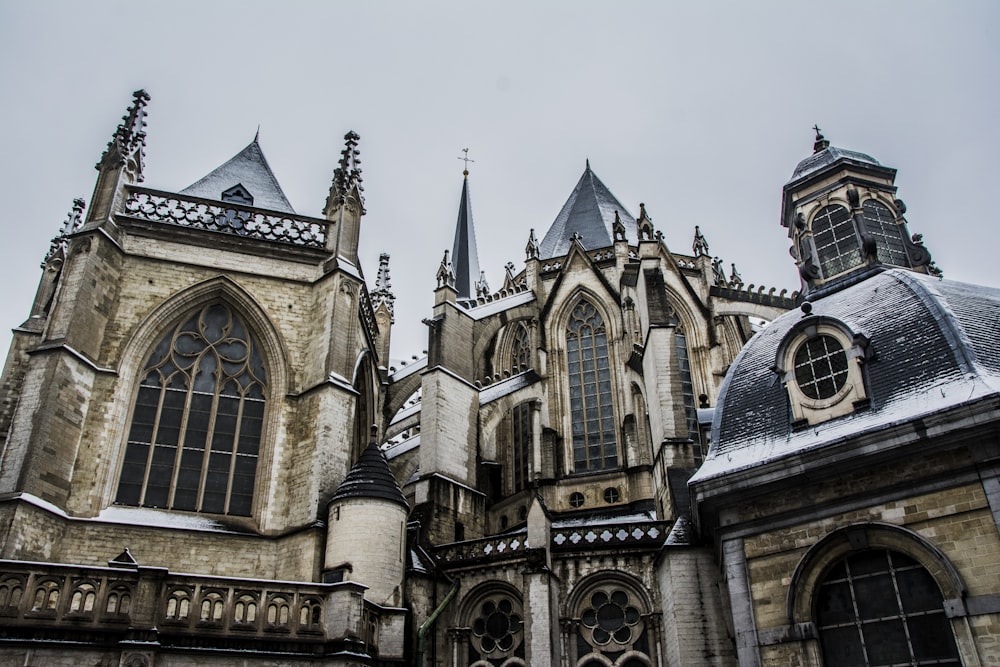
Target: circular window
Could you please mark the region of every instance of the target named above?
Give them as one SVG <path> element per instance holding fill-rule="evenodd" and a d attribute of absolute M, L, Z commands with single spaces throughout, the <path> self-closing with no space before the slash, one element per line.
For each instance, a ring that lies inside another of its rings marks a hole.
<path fill-rule="evenodd" d="M 620 499 L 620 493 L 617 487 L 610 487 L 605 489 L 603 495 L 606 503 L 617 503 Z"/>
<path fill-rule="evenodd" d="M 569 499 L 569 503 L 571 507 L 576 508 L 582 507 L 585 501 L 583 494 L 579 492 L 575 492 L 570 495 Z"/>
<path fill-rule="evenodd" d="M 828 335 L 818 335 L 802 344 L 795 354 L 794 363 L 795 380 L 803 394 L 814 400 L 830 398 L 843 388 L 846 382 L 848 373 L 848 360 L 844 348 L 836 338 Z"/>
<path fill-rule="evenodd" d="M 475 619 L 472 628 L 472 633 L 478 640 L 483 653 L 489 654 L 495 651 L 505 652 L 512 650 L 518 641 L 517 636 L 522 628 L 522 619 L 515 609 L 513 604 L 509 599 L 504 598 L 497 600 L 490 600 L 482 604 L 479 617 Z"/>
<path fill-rule="evenodd" d="M 581 619 L 583 626 L 590 630 L 594 643 L 604 646 L 614 640 L 617 644 L 628 644 L 634 640 L 634 632 L 640 620 L 640 611 L 629 603 L 628 595 L 622 590 L 618 589 L 607 593 L 602 591 L 592 594 L 590 601 L 590 607 L 583 612 Z"/>

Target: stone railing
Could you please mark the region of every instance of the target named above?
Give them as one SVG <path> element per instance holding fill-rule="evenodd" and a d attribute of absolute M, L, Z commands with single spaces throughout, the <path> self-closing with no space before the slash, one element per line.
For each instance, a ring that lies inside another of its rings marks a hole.
<path fill-rule="evenodd" d="M 560 528 L 552 527 L 552 547 L 554 551 L 565 551 L 584 548 L 588 549 L 615 548 L 653 547 L 662 545 L 669 531 L 670 522 L 656 521 L 644 521 L 613 524 L 595 524 Z"/>
<path fill-rule="evenodd" d="M 364 587 L 352 582 L 329 583 L 276 581 L 178 574 L 156 567 L 98 567 L 0 560 L 0 638 L 28 641 L 87 642 L 97 636 L 152 643 L 159 646 L 198 650 L 280 653 L 323 655 L 331 650 L 378 654 L 376 627 L 387 622 L 403 626 L 402 610 L 380 608 L 362 599 Z"/>
<path fill-rule="evenodd" d="M 516 533 L 510 533 L 481 539 L 455 543 L 442 546 L 435 550 L 434 554 L 438 560 L 448 564 L 452 564 L 498 560 L 512 557 L 523 556 L 527 548 L 527 530 Z"/>
<path fill-rule="evenodd" d="M 127 190 L 128 195 L 124 204 L 124 215 L 137 219 L 241 236 L 253 239 L 321 249 L 326 247 L 328 221 L 281 212 L 258 209 L 233 202 L 222 202 L 144 188 L 130 186 Z"/>

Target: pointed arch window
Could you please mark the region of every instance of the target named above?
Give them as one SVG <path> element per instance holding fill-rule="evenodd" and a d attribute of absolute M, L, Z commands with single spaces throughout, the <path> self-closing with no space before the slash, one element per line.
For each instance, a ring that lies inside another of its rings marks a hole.
<path fill-rule="evenodd" d="M 510 367 L 514 373 L 520 372 L 530 368 L 530 340 L 527 328 L 523 325 L 519 325 L 513 334 L 511 345 Z"/>
<path fill-rule="evenodd" d="M 866 231 L 875 238 L 878 260 L 882 263 L 905 267 L 910 266 L 903 241 L 901 227 L 896 222 L 894 214 L 887 206 L 873 199 L 868 199 L 862 205 Z"/>
<path fill-rule="evenodd" d="M 512 492 L 517 493 L 526 489 L 529 482 L 529 458 L 532 435 L 531 402 L 524 402 L 515 406 L 511 413 L 511 450 L 510 463 Z"/>
<path fill-rule="evenodd" d="M 600 314 L 592 304 L 582 299 L 571 312 L 566 333 L 574 473 L 605 470 L 617 467 L 617 443 L 613 409 L 607 332 Z"/>
<path fill-rule="evenodd" d="M 134 408 L 116 500 L 117 504 L 249 516 L 251 511 L 265 406 L 266 374 L 260 350 L 240 319 L 225 304 L 209 304 L 170 330 L 158 343 L 146 363 Z"/>
<path fill-rule="evenodd" d="M 860 243 L 851 217 L 845 206 L 831 205 L 822 208 L 813 219 L 812 226 L 813 237 L 824 278 L 830 278 L 861 264 Z"/>

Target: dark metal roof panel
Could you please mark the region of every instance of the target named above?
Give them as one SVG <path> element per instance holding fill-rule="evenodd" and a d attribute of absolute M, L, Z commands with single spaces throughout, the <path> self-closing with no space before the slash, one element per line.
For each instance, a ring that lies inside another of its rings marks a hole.
<path fill-rule="evenodd" d="M 613 227 L 616 210 L 625 228 L 628 242 L 634 245 L 638 243 L 638 237 L 636 220 L 593 172 L 588 163 L 584 172 L 571 194 L 547 232 L 540 245 L 540 259 L 546 259 L 564 255 L 568 252 L 575 234 L 579 234 L 584 248 L 590 250 L 606 247 L 613 244 Z"/>
<path fill-rule="evenodd" d="M 828 147 L 813 154 L 799 162 L 790 180 L 795 181 L 819 170 L 841 159 L 846 159 L 877 166 L 881 166 L 879 162 L 872 157 L 866 154 L 833 146 Z"/>
<path fill-rule="evenodd" d="M 288 213 L 295 213 L 271 170 L 256 138 L 251 143 L 231 159 L 191 185 L 181 190 L 179 194 L 186 194 L 210 199 L 221 200 L 221 194 L 239 183 L 253 196 L 253 206 Z"/>
<path fill-rule="evenodd" d="M 476 299 L 476 284 L 480 278 L 480 269 L 469 192 L 467 176 L 463 184 L 451 258 L 455 279 L 455 286 L 458 299 Z"/>
<path fill-rule="evenodd" d="M 397 503 L 408 509 L 408 504 L 397 483 L 382 452 L 374 442 L 366 447 L 331 499 L 330 503 L 349 498 L 377 498 Z"/>

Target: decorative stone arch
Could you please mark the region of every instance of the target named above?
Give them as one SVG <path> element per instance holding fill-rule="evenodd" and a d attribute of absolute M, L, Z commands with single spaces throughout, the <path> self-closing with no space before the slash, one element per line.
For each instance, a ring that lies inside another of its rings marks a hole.
<path fill-rule="evenodd" d="M 495 373 L 501 373 L 501 378 L 523 372 L 531 368 L 533 364 L 532 318 L 525 317 L 510 321 L 503 325 L 495 334 L 496 342 L 490 363 Z M 516 365 L 514 357 L 519 353 L 519 346 L 526 342 L 526 347 L 521 355 L 524 359 L 520 365 Z"/>
<path fill-rule="evenodd" d="M 513 321 L 529 321 L 538 317 L 538 308 L 535 301 L 513 307 L 497 315 L 488 317 L 474 322 L 473 359 L 485 359 L 491 346 L 495 346 L 497 333 Z M 541 340 L 534 339 L 532 345 L 541 345 Z M 486 368 L 480 368 L 476 369 L 484 373 Z"/>
<path fill-rule="evenodd" d="M 739 316 L 756 317 L 770 322 L 787 312 L 786 308 L 780 306 L 736 300 L 731 300 L 724 297 L 713 297 L 712 302 L 713 312 L 717 317 L 732 316 Z"/>
<path fill-rule="evenodd" d="M 487 665 L 491 667 L 499 662 L 503 667 L 523 666 L 526 650 L 523 601 L 520 590 L 505 582 L 496 581 L 481 584 L 472 589 L 463 599 L 456 618 L 458 626 L 467 631 L 451 633 L 452 653 L 461 656 L 459 664 L 474 666 Z"/>
<path fill-rule="evenodd" d="M 412 366 L 419 366 L 401 378 L 392 380 L 387 388 L 383 411 L 383 417 L 387 426 L 393 418 L 422 387 L 422 372 L 426 367 L 427 359 L 425 355 L 422 359 L 415 361 L 404 370 L 408 370 Z"/>
<path fill-rule="evenodd" d="M 480 444 L 481 452 L 487 459 L 491 456 L 496 460 L 503 456 L 500 447 L 500 439 L 504 423 L 515 406 L 526 402 L 541 401 L 541 395 L 539 383 L 511 393 L 489 402 L 480 406 L 479 418 Z"/>
<path fill-rule="evenodd" d="M 577 667 L 604 665 L 615 667 L 651 666 L 656 664 L 658 647 L 660 643 L 659 630 L 660 617 L 650 593 L 640 581 L 630 575 L 617 571 L 606 570 L 592 573 L 576 584 L 566 599 L 564 627 L 572 628 L 571 634 L 563 638 L 570 656 L 570 663 Z M 607 646 L 614 650 L 596 650 L 580 655 L 577 647 L 581 642 L 593 646 Z M 604 652 L 621 653 L 612 662 Z"/>
<path fill-rule="evenodd" d="M 964 601 L 967 590 L 960 574 L 945 554 L 930 541 L 918 533 L 904 527 L 880 522 L 867 522 L 849 525 L 833 531 L 814 544 L 799 561 L 792 575 L 786 597 L 786 615 L 791 626 L 805 629 L 802 635 L 812 642 L 814 654 L 819 655 L 818 641 L 819 635 L 815 625 L 817 597 L 821 582 L 834 565 L 859 552 L 870 550 L 882 550 L 898 553 L 915 561 L 930 575 L 942 594 L 945 615 L 950 619 L 950 625 L 963 664 L 979 664 L 974 641 L 969 624 L 965 622 L 966 611 Z"/>
<path fill-rule="evenodd" d="M 198 308 L 217 302 L 225 304 L 240 318 L 257 343 L 263 358 L 267 375 L 269 409 L 265 413 L 261 431 L 257 478 L 259 485 L 255 492 L 252 516 L 259 517 L 263 499 L 269 495 L 269 486 L 278 475 L 263 473 L 271 469 L 276 459 L 274 449 L 281 427 L 281 416 L 275 407 L 289 393 L 292 375 L 287 347 L 281 335 L 264 309 L 249 292 L 229 277 L 221 276 L 195 284 L 173 295 L 158 305 L 135 326 L 118 360 L 115 398 L 110 403 L 108 420 L 110 436 L 109 441 L 115 443 L 108 458 L 107 474 L 102 475 L 105 481 L 101 491 L 101 507 L 107 506 L 114 498 L 123 463 L 129 426 L 140 384 L 142 367 L 167 328 L 174 326 Z"/>

